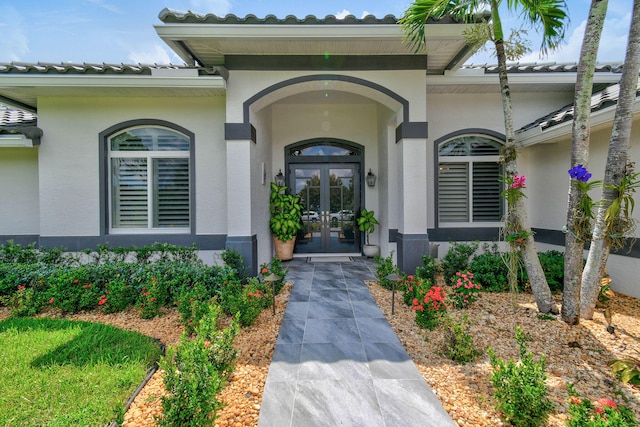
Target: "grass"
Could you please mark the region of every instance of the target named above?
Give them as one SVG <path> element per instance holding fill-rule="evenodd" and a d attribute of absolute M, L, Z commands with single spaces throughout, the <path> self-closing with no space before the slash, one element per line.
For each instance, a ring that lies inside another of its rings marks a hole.
<path fill-rule="evenodd" d="M 160 348 L 153 339 L 138 333 L 121 330 L 111 326 L 102 324 L 55 319 L 14 318 L 0 322 L 0 426 L 103 426 L 123 414 L 124 404 L 145 376 L 148 370 L 160 357 Z"/>

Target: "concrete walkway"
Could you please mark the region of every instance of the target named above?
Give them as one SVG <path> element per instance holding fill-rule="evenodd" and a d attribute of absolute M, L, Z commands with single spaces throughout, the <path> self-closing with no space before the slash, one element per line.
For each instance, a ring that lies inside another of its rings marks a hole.
<path fill-rule="evenodd" d="M 264 391 L 259 421 L 260 427 L 394 426 L 456 426 L 450 418 L 407 354 L 368 290 L 364 281 L 375 279 L 375 264 L 370 260 L 355 257 L 352 263 L 307 263 L 305 258 L 289 261 L 287 279 L 294 282 L 276 345 Z"/>

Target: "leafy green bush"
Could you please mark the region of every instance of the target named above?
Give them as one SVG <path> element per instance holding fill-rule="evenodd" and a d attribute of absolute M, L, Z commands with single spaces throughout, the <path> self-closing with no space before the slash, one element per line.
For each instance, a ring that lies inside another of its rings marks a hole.
<path fill-rule="evenodd" d="M 237 316 L 241 326 L 245 327 L 253 324 L 263 309 L 269 306 L 271 301 L 269 297 L 271 291 L 266 284 L 260 282 L 255 278 L 251 278 L 246 286 L 242 287 L 239 293 L 231 293 L 226 296 L 225 304 L 230 314 Z"/>
<path fill-rule="evenodd" d="M 408 306 L 412 306 L 414 299 L 418 298 L 420 288 L 425 286 L 430 287 L 432 282 L 426 279 L 425 279 L 411 275 L 408 275 L 403 281 L 401 285 L 401 289 L 403 293 L 403 302 Z"/>
<path fill-rule="evenodd" d="M 516 338 L 520 356 L 518 360 L 505 361 L 497 358 L 493 349 L 489 348 L 487 352 L 494 372 L 489 376 L 495 390 L 494 397 L 496 401 L 496 409 L 500 412 L 502 420 L 514 426 L 537 427 L 545 424 L 549 414 L 553 409 L 553 405 L 548 396 L 548 391 L 546 383 L 546 362 L 544 354 L 540 357 L 539 362 L 535 362 L 532 354 L 526 347 L 524 333 L 520 327 L 516 327 Z"/>
<path fill-rule="evenodd" d="M 441 271 L 441 267 L 436 259 L 428 255 L 422 255 L 422 261 L 423 265 L 416 268 L 416 275 L 420 278 L 429 280 L 432 283 L 436 283 L 436 279 L 438 275 Z"/>
<path fill-rule="evenodd" d="M 236 276 L 244 282 L 246 281 L 247 275 L 245 263 L 243 258 L 239 251 L 235 250 L 227 249 L 221 253 L 221 257 L 226 266 L 230 267 L 236 274 Z"/>
<path fill-rule="evenodd" d="M 389 256 L 385 257 L 377 256 L 374 259 L 376 263 L 376 276 L 379 282 L 380 286 L 386 289 L 392 289 L 392 282 L 385 278 L 389 275 L 394 273 L 399 274 L 399 268 L 394 264 L 393 259 L 393 251 L 391 251 Z"/>
<path fill-rule="evenodd" d="M 509 291 L 508 276 L 508 268 L 499 252 L 495 251 L 487 252 L 477 255 L 472 261 L 468 270 L 473 271 L 476 282 L 479 283 L 484 291 L 495 292 L 505 292 Z"/>
<path fill-rule="evenodd" d="M 105 285 L 105 290 L 98 303 L 102 310 L 106 314 L 119 312 L 125 310 L 126 308 L 135 304 L 137 297 L 136 289 L 119 275 Z"/>
<path fill-rule="evenodd" d="M 473 337 L 468 333 L 469 323 L 468 315 L 463 314 L 460 322 L 456 322 L 452 317 L 446 316 L 444 320 L 444 325 L 446 326 L 445 339 L 445 355 L 452 360 L 464 365 L 475 360 L 481 354 L 480 350 L 476 348 L 473 342 Z"/>
<path fill-rule="evenodd" d="M 441 263 L 444 280 L 448 282 L 455 276 L 456 272 L 470 270 L 470 265 L 471 259 L 478 249 L 480 243 L 476 242 L 467 243 L 451 242 L 451 245 L 443 258 Z"/>
<path fill-rule="evenodd" d="M 550 251 L 538 253 L 539 258 L 549 286 L 552 292 L 560 292 L 563 290 L 564 282 L 564 255 L 562 252 L 555 250 L 550 250 Z"/>
<path fill-rule="evenodd" d="M 34 288 L 27 288 L 21 285 L 18 288 L 16 292 L 8 296 L 0 297 L 0 302 L 10 308 L 12 316 L 19 317 L 24 317 L 36 315 L 40 310 L 42 305 L 42 299 L 39 298 Z"/>
<path fill-rule="evenodd" d="M 224 386 L 227 378 L 233 370 L 233 363 L 236 353 L 232 346 L 233 340 L 238 333 L 238 327 L 235 319 L 230 327 L 220 331 L 216 327 L 222 309 L 215 304 L 210 304 L 207 313 L 200 321 L 195 339 L 189 340 L 186 333 L 182 335 L 181 343 L 175 348 L 170 348 L 159 364 L 164 371 L 163 379 L 168 395 L 162 397 L 163 415 L 158 421 L 160 426 L 213 426 L 216 418 L 216 411 L 223 406 L 216 396 Z"/>
<path fill-rule="evenodd" d="M 638 422 L 630 409 L 622 405 L 618 405 L 610 399 L 604 398 L 598 399 L 595 403 L 581 397 L 575 390 L 573 384 L 568 384 L 569 402 L 568 418 L 565 424 L 569 427 L 633 427 L 638 425 Z"/>

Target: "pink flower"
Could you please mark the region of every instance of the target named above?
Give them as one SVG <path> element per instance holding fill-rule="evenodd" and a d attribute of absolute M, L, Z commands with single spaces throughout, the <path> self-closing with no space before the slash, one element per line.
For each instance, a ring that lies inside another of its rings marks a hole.
<path fill-rule="evenodd" d="M 513 183 L 509 186 L 514 189 L 520 188 L 524 188 L 525 186 L 526 180 L 526 176 L 522 175 L 517 175 L 516 173 L 513 178 Z"/>

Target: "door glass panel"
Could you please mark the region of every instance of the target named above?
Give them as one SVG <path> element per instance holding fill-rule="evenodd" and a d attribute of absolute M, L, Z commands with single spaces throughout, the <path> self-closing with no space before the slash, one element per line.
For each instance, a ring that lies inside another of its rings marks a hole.
<path fill-rule="evenodd" d="M 351 164 L 342 165 L 334 167 L 328 164 L 310 164 L 292 166 L 290 175 L 292 180 L 291 185 L 295 194 L 299 196 L 304 207 L 302 219 L 303 226 L 297 237 L 295 253 L 325 253 L 340 252 L 344 253 L 359 252 L 360 235 L 355 224 L 355 213 L 359 206 L 359 166 Z"/>

